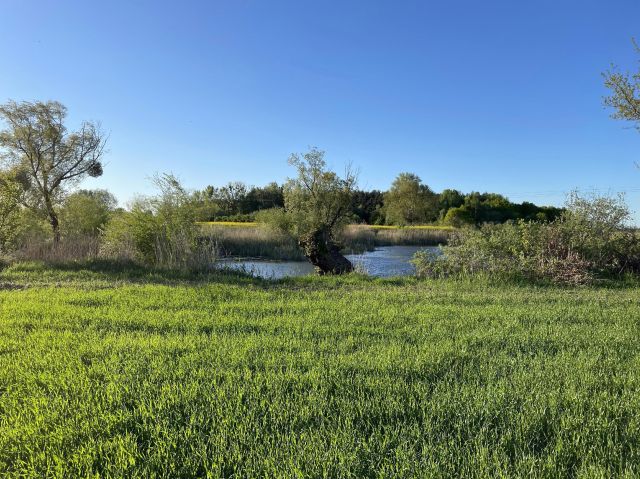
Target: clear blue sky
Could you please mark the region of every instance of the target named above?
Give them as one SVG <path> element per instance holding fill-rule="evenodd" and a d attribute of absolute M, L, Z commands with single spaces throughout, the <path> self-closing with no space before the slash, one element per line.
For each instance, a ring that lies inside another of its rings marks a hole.
<path fill-rule="evenodd" d="M 258 185 L 283 180 L 292 173 L 286 162 L 289 153 L 314 145 L 326 150 L 328 163 L 339 171 L 348 161 L 360 169 L 360 186 L 385 190 L 399 171 L 415 172 L 436 191 L 446 188 L 501 192 L 513 200 L 555 204 L 562 202 L 562 193 L 573 188 L 628 191 L 632 208 L 640 210 L 640 172 L 633 163 L 640 161 L 640 133 L 609 117 L 600 100 L 605 93 L 600 73 L 613 62 L 628 70 L 638 66 L 630 38 L 640 36 L 640 4 L 639 0 L 425 1 L 138 1 L 0 0 L 0 101 L 57 99 L 69 107 L 71 127 L 83 119 L 99 120 L 111 136 L 104 177 L 86 182 L 85 186 L 110 188 L 122 201 L 149 190 L 147 178 L 157 171 L 174 171 L 191 189 L 238 180 Z"/>

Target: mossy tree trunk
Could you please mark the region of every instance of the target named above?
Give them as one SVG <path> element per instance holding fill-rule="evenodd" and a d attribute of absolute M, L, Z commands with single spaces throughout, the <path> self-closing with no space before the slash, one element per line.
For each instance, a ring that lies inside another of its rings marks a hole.
<path fill-rule="evenodd" d="M 319 275 L 332 274 L 343 274 L 353 271 L 353 266 L 351 262 L 340 253 L 340 249 L 334 240 L 330 232 L 325 229 L 318 229 L 304 235 L 299 238 L 299 244 L 303 250 L 305 256 L 315 267 Z"/>

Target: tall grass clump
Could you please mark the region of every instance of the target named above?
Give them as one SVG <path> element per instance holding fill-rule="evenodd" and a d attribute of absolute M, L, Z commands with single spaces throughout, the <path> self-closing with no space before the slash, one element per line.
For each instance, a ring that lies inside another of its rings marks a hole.
<path fill-rule="evenodd" d="M 417 275 L 426 277 L 486 275 L 508 279 L 519 278 L 548 281 L 565 284 L 587 284 L 597 279 L 617 277 L 640 272 L 640 240 L 635 230 L 629 227 L 630 212 L 622 197 L 585 197 L 573 192 L 568 199 L 565 211 L 561 217 L 551 222 L 543 223 L 521 221 L 502 224 L 486 224 L 477 229 L 467 229 L 453 234 L 448 246 L 443 248 L 443 255 L 436 257 L 432 252 L 419 252 L 414 259 Z"/>
<path fill-rule="evenodd" d="M 175 177 L 169 174 L 154 177 L 154 182 L 159 191 L 156 196 L 139 198 L 134 201 L 129 211 L 120 213 L 112 218 L 105 230 L 101 252 L 104 257 L 125 260 L 132 260 L 156 267 L 186 270 L 208 269 L 212 266 L 217 256 L 217 249 L 213 242 L 200 234 L 200 227 L 196 224 L 195 209 L 190 196 Z"/>

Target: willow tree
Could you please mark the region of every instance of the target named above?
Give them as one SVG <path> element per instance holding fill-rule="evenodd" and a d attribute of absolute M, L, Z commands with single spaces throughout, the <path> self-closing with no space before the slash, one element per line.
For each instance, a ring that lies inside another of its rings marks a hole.
<path fill-rule="evenodd" d="M 338 234 L 351 217 L 351 199 L 356 183 L 355 174 L 348 169 L 343 178 L 328 169 L 324 157 L 324 152 L 314 148 L 302 155 L 292 154 L 288 163 L 297 169 L 297 177 L 288 180 L 284 186 L 284 211 L 291 229 L 296 237 L 305 257 L 313 264 L 319 274 L 340 274 L 352 271 L 354 266 L 340 253 L 340 246 L 337 240 Z"/>
<path fill-rule="evenodd" d="M 611 90 L 611 95 L 604 99 L 604 104 L 614 110 L 612 117 L 618 119 L 634 122 L 636 122 L 636 127 L 640 132 L 640 60 L 637 73 L 623 73 L 614 68 L 604 73 L 605 82 L 605 86 Z M 637 52 L 640 56 L 640 46 L 634 41 L 634 45 Z"/>
<path fill-rule="evenodd" d="M 0 106 L 0 115 L 7 127 L 0 131 L 0 153 L 5 164 L 9 168 L 23 172 L 28 178 L 28 187 L 24 196 L 23 205 L 45 215 L 50 223 L 55 241 L 59 241 L 60 233 L 58 209 L 67 190 L 86 177 L 97 177 L 103 174 L 102 159 L 105 147 L 105 137 L 95 123 L 84 122 L 77 131 L 69 132 L 65 125 L 67 110 L 61 103 L 53 101 L 43 102 L 19 102 L 12 101 Z"/>

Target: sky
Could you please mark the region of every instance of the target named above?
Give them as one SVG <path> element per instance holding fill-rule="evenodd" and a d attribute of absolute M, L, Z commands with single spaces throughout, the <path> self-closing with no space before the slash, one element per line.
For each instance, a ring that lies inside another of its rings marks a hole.
<path fill-rule="evenodd" d="M 109 136 L 104 176 L 85 181 L 84 188 L 109 188 L 123 204 L 135 195 L 152 192 L 149 178 L 156 172 L 174 172 L 189 189 L 241 180 L 252 186 L 283 180 L 294 174 L 286 159 L 293 152 L 303 152 L 313 145 L 325 151 L 327 163 L 339 173 L 347 163 L 358 169 L 361 189 L 387 189 L 398 172 L 414 172 L 436 192 L 446 188 L 503 193 L 513 201 L 560 205 L 568 191 L 575 189 L 605 193 L 626 192 L 632 210 L 640 212 L 640 134 L 631 124 L 612 120 L 601 102 L 606 93 L 601 73 L 615 63 L 623 71 L 639 67 L 631 39 L 640 37 L 640 4 L 639 0 L 433 1 L 249 1 L 142 1 L 0 0 L 0 100 L 58 100 L 68 107 L 68 125 L 72 130 L 84 120 L 99 121 Z"/>

